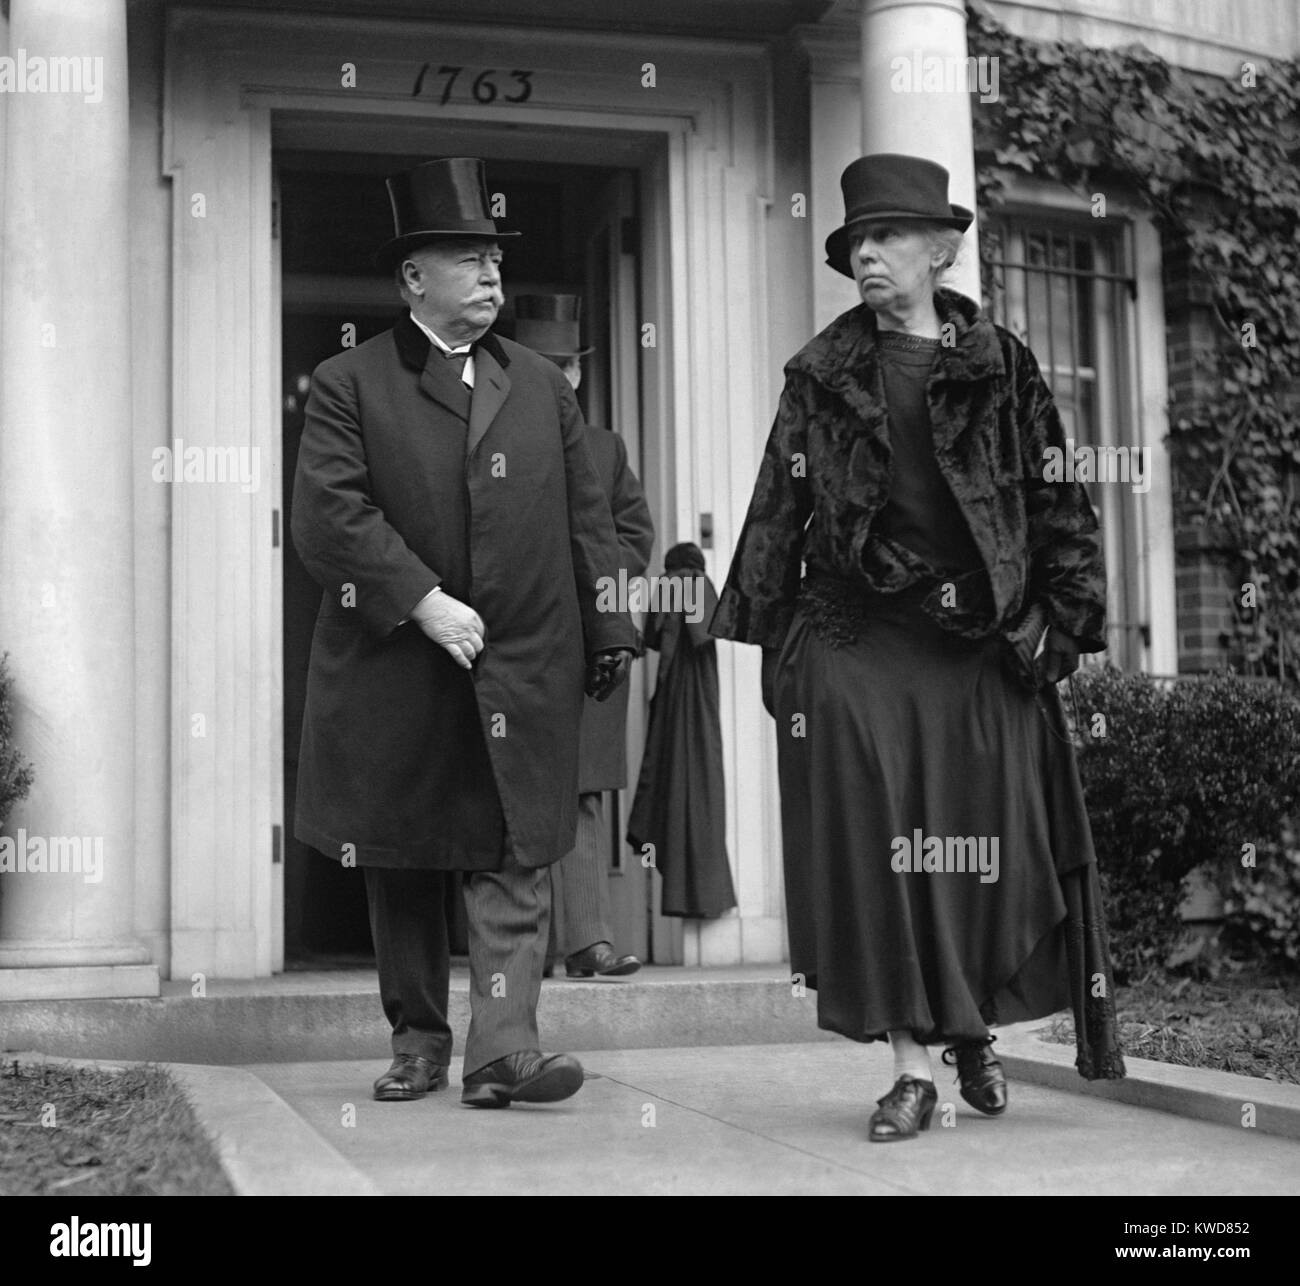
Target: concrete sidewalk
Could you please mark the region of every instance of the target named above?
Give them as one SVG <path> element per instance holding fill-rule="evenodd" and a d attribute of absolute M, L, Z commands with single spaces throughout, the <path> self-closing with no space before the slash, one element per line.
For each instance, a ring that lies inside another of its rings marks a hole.
<path fill-rule="evenodd" d="M 1038 1053 L 1003 1056 L 1011 1078 L 1011 1106 L 1004 1118 L 984 1118 L 959 1099 L 951 1070 L 935 1068 L 941 1100 L 930 1131 L 917 1140 L 893 1145 L 870 1145 L 865 1132 L 870 1112 L 893 1078 L 887 1047 L 818 1042 L 779 1045 L 602 1050 L 579 1054 L 590 1077 L 577 1097 L 560 1104 L 480 1112 L 459 1103 L 459 1061 L 453 1064 L 451 1089 L 412 1103 L 375 1103 L 369 1088 L 388 1060 L 261 1064 L 241 1069 L 175 1067 L 190 1088 L 205 1126 L 216 1136 L 233 1183 L 243 1194 L 866 1194 L 1271 1195 L 1300 1193 L 1300 1140 L 1242 1125 L 1243 1105 L 1300 1119 L 1300 1088 L 1132 1060 L 1129 1082 L 1089 1087 L 1068 1069 L 1081 1093 L 1017 1079 Z M 1197 1099 L 1215 1103 L 1227 1124 L 1187 1118 L 1177 1108 Z M 1036 1081 L 1052 1081 L 1060 1064 L 1047 1047 Z M 1012 1032 L 1008 1045 L 1037 1038 Z"/>
<path fill-rule="evenodd" d="M 249 1194 L 518 1193 L 899 1193 L 1292 1194 L 1300 1192 L 1300 1086 L 1132 1059 L 1126 1081 L 1085 1083 L 1074 1070 L 1074 1047 L 1042 1041 L 1046 1020 L 998 1029 L 996 1050 L 1011 1083 L 1011 1108 L 1004 1118 L 985 1119 L 959 1099 L 953 1069 L 934 1065 L 941 1104 L 928 1135 L 883 1147 L 866 1142 L 866 1120 L 894 1078 L 887 1045 L 858 1046 L 817 1028 L 815 997 L 795 994 L 781 966 L 727 969 L 646 968 L 635 979 L 544 983 L 538 1012 L 547 1048 L 577 1051 L 592 1078 L 575 1098 L 562 1104 L 477 1112 L 460 1105 L 459 1060 L 451 1066 L 451 1090 L 413 1103 L 374 1103 L 371 1083 L 388 1065 L 389 1036 L 372 971 L 291 974 L 250 982 L 211 980 L 201 997 L 177 982 L 156 1000 L 17 1002 L 0 1005 L 0 1045 L 56 1060 L 156 1061 L 169 1066 L 186 1085 L 238 1191 Z M 468 978 L 460 968 L 452 978 L 450 1020 L 459 1035 L 468 1023 Z"/>

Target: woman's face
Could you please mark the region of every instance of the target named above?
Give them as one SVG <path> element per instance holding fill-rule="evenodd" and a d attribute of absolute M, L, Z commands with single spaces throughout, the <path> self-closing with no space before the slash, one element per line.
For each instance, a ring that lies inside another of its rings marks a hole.
<path fill-rule="evenodd" d="M 934 273 L 940 259 L 924 222 L 902 219 L 883 219 L 858 222 L 849 231 L 850 260 L 861 299 L 874 311 L 897 311 L 929 299 L 934 289 Z"/>

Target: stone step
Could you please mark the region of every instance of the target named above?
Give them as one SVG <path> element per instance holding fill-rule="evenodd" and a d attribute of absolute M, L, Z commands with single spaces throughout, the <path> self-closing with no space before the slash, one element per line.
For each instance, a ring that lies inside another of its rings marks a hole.
<path fill-rule="evenodd" d="M 256 981 L 207 981 L 205 995 L 195 996 L 189 983 L 164 983 L 160 998 L 0 1002 L 0 1050 L 39 1050 L 50 1056 L 235 1065 L 387 1057 L 390 1032 L 379 1002 L 377 982 L 372 970 L 288 973 Z M 815 992 L 797 996 L 783 964 L 716 968 L 648 966 L 630 978 L 615 980 L 547 980 L 543 985 L 538 1017 L 545 1049 L 592 1050 L 791 1043 L 835 1038 L 817 1028 Z M 453 968 L 448 1016 L 460 1051 L 469 1019 L 468 973 Z"/>

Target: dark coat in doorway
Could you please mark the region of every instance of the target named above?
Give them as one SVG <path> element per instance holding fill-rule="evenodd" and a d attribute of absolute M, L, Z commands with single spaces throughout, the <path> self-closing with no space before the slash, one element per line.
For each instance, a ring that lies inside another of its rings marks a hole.
<path fill-rule="evenodd" d="M 324 592 L 313 638 L 300 757 L 295 834 L 327 856 L 377 867 L 496 870 L 508 844 L 520 865 L 538 868 L 560 859 L 574 844 L 578 793 L 578 745 L 586 656 L 601 647 L 634 646 L 635 634 L 628 617 L 597 610 L 598 583 L 618 570 L 618 550 L 609 508 L 587 448 L 585 428 L 574 394 L 554 363 L 489 332 L 476 346 L 473 397 L 407 314 L 394 329 L 322 363 L 313 374 L 294 488 L 292 534 L 302 561 Z M 467 672 L 407 618 L 417 603 L 438 585 L 479 612 L 486 626 L 485 649 Z"/>
<path fill-rule="evenodd" d="M 604 491 L 609 500 L 619 547 L 619 567 L 630 576 L 640 576 L 648 565 L 654 542 L 653 521 L 639 481 L 629 465 L 626 446 L 618 434 L 593 426 L 587 426 L 587 442 Z M 624 683 L 604 703 L 587 696 L 581 722 L 579 792 L 592 792 L 623 789 L 627 779 L 626 724 L 630 687 Z"/>
<path fill-rule="evenodd" d="M 660 654 L 643 759 L 626 838 L 640 856 L 653 844 L 653 861 L 662 878 L 661 915 L 714 918 L 737 905 L 725 845 L 725 784 L 720 721 L 716 645 L 708 630 L 718 602 L 715 589 L 705 573 L 703 554 L 690 542 L 673 547 L 665 558 L 665 575 L 693 580 L 700 612 L 660 610 L 646 620 L 645 643 Z"/>

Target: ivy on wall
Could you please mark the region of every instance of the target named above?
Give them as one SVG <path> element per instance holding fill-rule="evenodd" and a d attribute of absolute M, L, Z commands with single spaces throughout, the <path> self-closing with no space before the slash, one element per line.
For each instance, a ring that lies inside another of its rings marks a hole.
<path fill-rule="evenodd" d="M 1206 357 L 1194 404 L 1179 406 L 1170 431 L 1179 518 L 1206 525 L 1236 558 L 1241 583 L 1256 587 L 1233 602 L 1249 668 L 1300 681 L 1300 166 L 1300 60 L 1243 62 L 1234 78 L 1187 73 L 1138 45 L 1110 49 L 1024 39 L 1008 31 L 978 7 L 967 5 L 969 54 L 998 59 L 998 93 L 990 102 L 973 95 L 979 209 L 985 217 L 1004 200 L 1004 179 L 1011 170 L 1062 184 L 1088 197 L 1122 192 L 1145 201 L 1170 245 L 1185 247 L 1192 288 L 1211 305 L 1220 341 Z"/>

